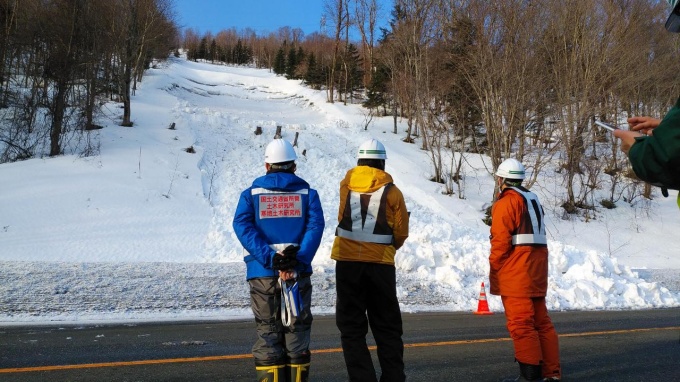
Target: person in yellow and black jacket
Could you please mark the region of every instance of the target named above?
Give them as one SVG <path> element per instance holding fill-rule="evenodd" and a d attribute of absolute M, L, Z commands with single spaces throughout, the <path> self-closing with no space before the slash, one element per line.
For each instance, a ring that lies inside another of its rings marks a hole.
<path fill-rule="evenodd" d="M 545 298 L 547 290 L 548 276 L 548 251 L 543 209 L 536 195 L 522 186 L 522 181 L 525 177 L 525 167 L 516 159 L 507 159 L 499 165 L 495 175 L 501 192 L 492 209 L 492 220 L 490 232 L 491 252 L 489 257 L 490 269 L 490 294 L 501 296 L 505 312 L 507 327 L 513 342 L 516 360 L 519 364 L 520 377 L 505 379 L 504 382 L 521 381 L 559 381 L 561 377 L 558 337 L 547 310 Z"/>
<path fill-rule="evenodd" d="M 408 235 L 409 217 L 402 192 L 393 183 L 391 175 L 384 171 L 387 157 L 384 145 L 375 139 L 362 143 L 359 149 L 357 166 L 347 172 L 340 184 L 340 201 L 336 233 L 331 256 L 336 262 L 336 323 L 341 335 L 341 340 L 349 381 L 374 382 L 378 381 L 366 340 L 369 324 L 378 349 L 377 353 L 381 371 L 380 382 L 400 382 L 405 380 L 403 356 L 402 321 L 396 290 L 396 272 L 394 262 L 396 252 L 404 243 Z"/>

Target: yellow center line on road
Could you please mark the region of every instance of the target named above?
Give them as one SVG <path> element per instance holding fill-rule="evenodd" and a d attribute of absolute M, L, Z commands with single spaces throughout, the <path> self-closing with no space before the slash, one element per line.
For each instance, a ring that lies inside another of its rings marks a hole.
<path fill-rule="evenodd" d="M 667 330 L 680 330 L 680 327 L 667 327 L 665 328 L 641 328 L 637 329 L 617 330 L 604 331 L 594 332 L 578 333 L 564 334 L 559 335 L 559 337 L 578 337 L 587 336 L 619 334 L 624 334 L 641 332 L 645 332 Z"/>
<path fill-rule="evenodd" d="M 110 367 L 120 367 L 146 365 L 152 365 L 214 361 L 242 359 L 248 359 L 252 358 L 252 354 L 239 354 L 237 355 L 229 355 L 183 358 L 130 361 L 66 365 L 44 366 L 0 369 L 0 374 L 32 372 L 58 371 L 63 370 L 86 369 Z M 405 348 L 444 346 L 511 341 L 511 338 L 500 338 L 468 340 L 444 341 L 404 344 Z M 638 329 L 616 330 L 591 332 L 560 334 L 559 337 L 581 337 L 601 335 L 608 335 L 625 334 L 639 332 L 666 331 L 667 330 L 680 330 L 680 327 L 663 327 L 659 328 L 650 328 Z M 312 354 L 335 353 L 342 353 L 342 348 L 330 348 L 328 349 L 319 349 L 310 351 Z M 369 350 L 375 350 L 376 346 L 369 346 Z"/>
<path fill-rule="evenodd" d="M 83 364 L 65 365 L 47 366 L 0 369 L 0 374 L 7 373 L 36 372 L 49 371 L 83 369 L 130 366 L 147 365 L 153 365 L 177 363 L 186 363 L 224 360 L 243 359 L 252 357 L 252 355 L 241 354 L 239 355 L 231 355 L 213 356 L 186 358 L 165 359 L 151 360 L 127 361 Z"/>

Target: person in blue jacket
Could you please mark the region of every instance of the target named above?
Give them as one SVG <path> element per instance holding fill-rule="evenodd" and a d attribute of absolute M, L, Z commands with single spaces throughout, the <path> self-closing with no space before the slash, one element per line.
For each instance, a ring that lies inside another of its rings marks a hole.
<path fill-rule="evenodd" d="M 233 228 L 240 242 L 248 253 L 244 258 L 247 270 L 246 276 L 250 289 L 251 305 L 257 328 L 257 339 L 252 349 L 258 381 L 277 381 L 304 382 L 308 380 L 310 360 L 309 346 L 312 320 L 311 307 L 312 286 L 310 280 L 312 272 L 311 263 L 320 244 L 325 222 L 318 193 L 304 180 L 295 174 L 297 156 L 291 144 L 283 139 L 275 139 L 266 147 L 265 154 L 266 175 L 256 178 L 250 187 L 243 191 L 240 197 L 233 222 Z M 281 304 L 281 289 L 296 281 L 302 307 L 286 326 L 282 321 L 282 317 L 287 311 Z"/>

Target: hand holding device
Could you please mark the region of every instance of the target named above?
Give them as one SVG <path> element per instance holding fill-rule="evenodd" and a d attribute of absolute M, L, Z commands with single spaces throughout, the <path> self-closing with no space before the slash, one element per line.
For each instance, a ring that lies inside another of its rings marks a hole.
<path fill-rule="evenodd" d="M 612 125 L 601 121 L 595 121 L 595 125 L 596 124 L 599 126 L 612 132 L 619 129 L 618 128 L 618 127 Z"/>
<path fill-rule="evenodd" d="M 646 135 L 652 135 L 653 130 L 660 125 L 661 121 L 660 119 L 644 116 L 635 116 L 627 119 L 628 124 L 630 130 L 634 131 L 638 131 Z"/>

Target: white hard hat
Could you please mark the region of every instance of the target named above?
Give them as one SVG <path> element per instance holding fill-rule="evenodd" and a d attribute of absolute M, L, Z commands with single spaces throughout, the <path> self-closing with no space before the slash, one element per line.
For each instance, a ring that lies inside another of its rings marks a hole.
<path fill-rule="evenodd" d="M 508 179 L 514 179 L 521 180 L 525 179 L 525 167 L 517 159 L 510 158 L 503 161 L 499 166 L 495 174 L 497 176 Z"/>
<path fill-rule="evenodd" d="M 383 144 L 377 140 L 371 139 L 361 144 L 358 150 L 358 159 L 387 159 L 386 152 L 385 148 Z"/>
<path fill-rule="evenodd" d="M 265 163 L 272 164 L 287 162 L 296 160 L 297 156 L 292 145 L 287 141 L 283 139 L 275 139 L 267 145 L 265 152 Z"/>

